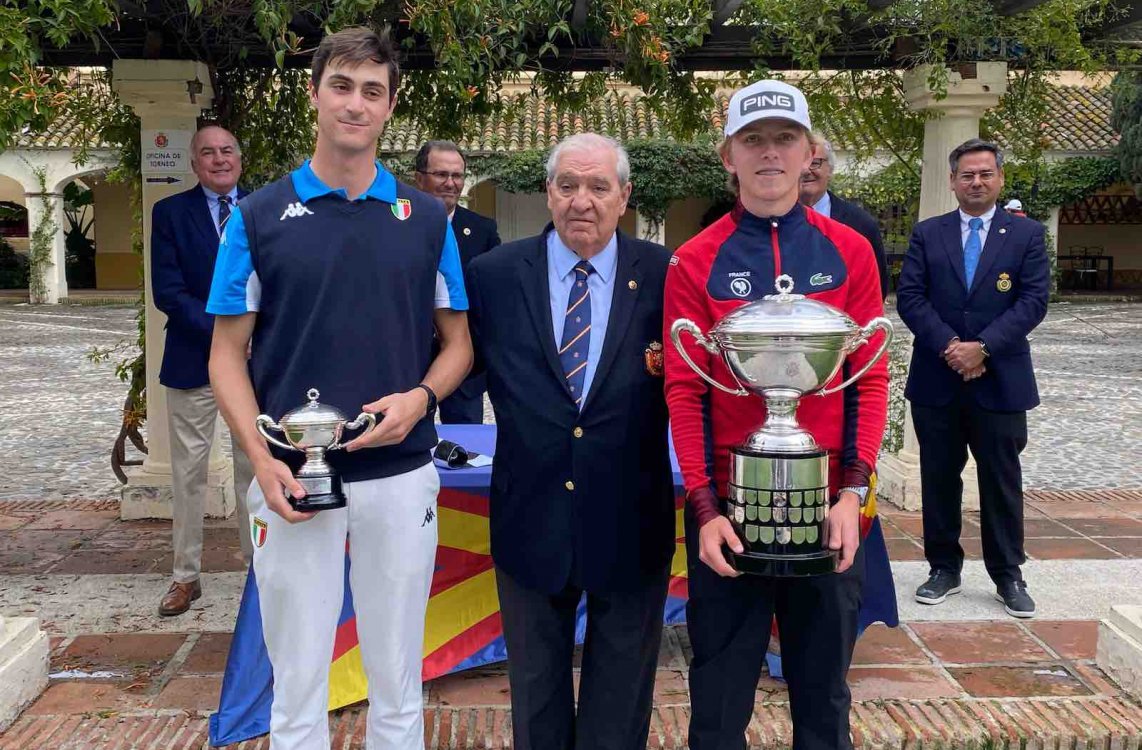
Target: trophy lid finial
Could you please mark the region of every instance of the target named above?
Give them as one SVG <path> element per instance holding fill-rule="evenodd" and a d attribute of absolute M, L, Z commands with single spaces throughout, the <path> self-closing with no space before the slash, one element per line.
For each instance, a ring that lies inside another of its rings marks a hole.
<path fill-rule="evenodd" d="M 307 391 L 306 395 L 311 405 L 316 404 L 320 394 L 316 388 L 312 388 Z"/>
<path fill-rule="evenodd" d="M 780 274 L 775 280 L 775 289 L 782 297 L 786 297 L 792 294 L 794 287 L 794 283 L 792 277 L 787 274 Z"/>

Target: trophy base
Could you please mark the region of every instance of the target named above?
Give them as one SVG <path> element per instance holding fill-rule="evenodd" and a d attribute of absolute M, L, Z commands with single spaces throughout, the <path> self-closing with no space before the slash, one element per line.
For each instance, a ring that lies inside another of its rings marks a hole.
<path fill-rule="evenodd" d="M 741 573 L 769 577 L 803 577 L 833 573 L 836 569 L 836 553 L 826 547 L 827 514 L 829 509 L 828 453 L 820 449 L 793 454 L 776 451 L 759 451 L 739 446 L 731 450 L 731 472 L 725 511 L 744 548 L 743 552 L 727 556 L 730 564 Z"/>
<path fill-rule="evenodd" d="M 298 512 L 314 512 L 346 507 L 347 501 L 342 489 L 342 483 L 339 475 L 324 475 L 326 476 L 295 477 L 306 492 L 306 496 L 300 499 L 287 496 L 288 501 L 293 509 Z"/>
<path fill-rule="evenodd" d="M 742 573 L 770 577 L 804 577 L 822 575 L 836 572 L 837 553 L 832 552 L 802 555 L 772 555 L 751 552 L 735 553 L 726 546 L 723 551 L 731 567 Z"/>

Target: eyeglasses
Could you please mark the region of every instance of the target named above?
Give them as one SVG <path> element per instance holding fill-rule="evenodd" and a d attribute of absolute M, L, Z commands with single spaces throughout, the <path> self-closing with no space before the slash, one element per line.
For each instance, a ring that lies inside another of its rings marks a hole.
<path fill-rule="evenodd" d="M 827 159 L 818 158 L 812 160 L 809 165 L 811 169 L 815 171 L 818 170 L 827 163 Z"/>
<path fill-rule="evenodd" d="M 464 182 L 466 178 L 466 173 L 459 172 L 437 171 L 432 171 L 418 170 L 421 174 L 425 174 L 432 177 L 442 183 L 451 180 L 457 182 Z"/>
<path fill-rule="evenodd" d="M 961 183 L 968 185 L 974 182 L 977 177 L 983 182 L 988 182 L 996 178 L 997 172 L 988 170 L 977 172 L 966 172 L 957 174 L 957 180 Z"/>

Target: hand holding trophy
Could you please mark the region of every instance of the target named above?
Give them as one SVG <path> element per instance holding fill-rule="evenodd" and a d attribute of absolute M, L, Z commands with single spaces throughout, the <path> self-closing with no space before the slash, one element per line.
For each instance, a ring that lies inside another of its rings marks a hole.
<path fill-rule="evenodd" d="M 374 429 L 376 421 L 372 414 L 362 413 L 351 422 L 336 408 L 318 403 L 319 392 L 316 388 L 307 392 L 308 403 L 287 413 L 278 423 L 265 413 L 257 417 L 256 425 L 259 432 L 267 441 L 281 448 L 306 453 L 306 460 L 295 476 L 307 493 L 303 498 L 297 499 L 287 496 L 291 506 L 298 512 L 310 512 L 345 507 L 346 501 L 340 477 L 325 459 L 325 452 L 343 448 L 342 435 L 344 430 L 364 429 L 362 434 Z M 270 430 L 282 432 L 285 442 L 271 435 Z"/>

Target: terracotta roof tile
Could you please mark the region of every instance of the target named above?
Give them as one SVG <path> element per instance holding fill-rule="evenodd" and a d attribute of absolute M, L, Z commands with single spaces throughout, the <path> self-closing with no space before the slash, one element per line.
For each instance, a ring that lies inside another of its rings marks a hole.
<path fill-rule="evenodd" d="M 511 102 L 512 106 L 478 123 L 460 146 L 471 153 L 504 152 L 548 148 L 566 136 L 585 130 L 595 130 L 623 141 L 651 138 L 670 138 L 659 119 L 642 95 L 612 92 L 591 103 L 585 110 L 575 113 L 559 110 L 553 103 L 531 95 L 520 95 Z M 1119 138 L 1109 125 L 1111 106 L 1109 90 L 1072 86 L 1056 86 L 1051 88 L 1049 113 L 1042 125 L 1047 150 L 1064 151 L 1105 152 L 1113 148 Z M 15 148 L 61 149 L 75 147 L 83 136 L 76 120 L 65 115 L 58 118 L 47 131 L 24 134 L 17 138 Z M 414 153 L 429 134 L 408 121 L 399 119 L 390 124 L 382 138 L 381 151 L 390 154 Z M 719 94 L 715 109 L 710 116 L 710 131 L 717 134 L 723 126 L 728 97 Z M 90 147 L 106 147 L 95 135 L 87 138 Z M 852 144 L 835 143 L 840 150 Z"/>

